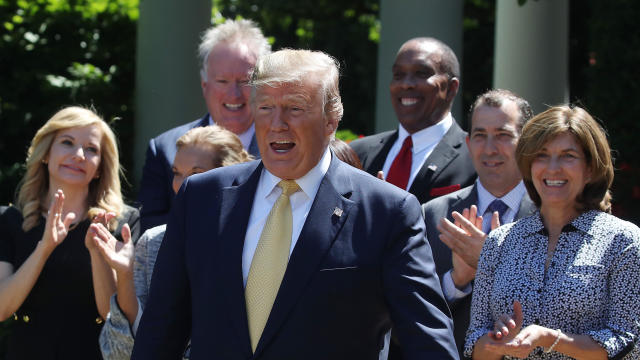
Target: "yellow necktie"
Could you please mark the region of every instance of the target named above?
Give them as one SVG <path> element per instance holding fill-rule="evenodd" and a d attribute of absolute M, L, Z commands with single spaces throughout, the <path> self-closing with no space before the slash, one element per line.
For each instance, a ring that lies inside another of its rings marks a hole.
<path fill-rule="evenodd" d="M 292 233 L 292 214 L 289 196 L 300 189 L 297 183 L 291 180 L 282 180 L 278 185 L 283 191 L 276 201 L 269 214 L 265 224 L 252 260 L 245 290 L 246 305 L 251 343 L 254 352 L 265 326 L 277 294 L 288 263 Z"/>

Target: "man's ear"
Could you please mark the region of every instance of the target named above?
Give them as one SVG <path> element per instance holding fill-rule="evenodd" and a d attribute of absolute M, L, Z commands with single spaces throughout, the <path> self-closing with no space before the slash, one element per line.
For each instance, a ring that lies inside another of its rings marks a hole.
<path fill-rule="evenodd" d="M 469 148 L 470 138 L 468 134 L 465 138 L 465 140 L 468 150 Z"/>
<path fill-rule="evenodd" d="M 447 102 L 452 103 L 454 98 L 456 95 L 459 89 L 459 81 L 457 77 L 454 77 L 449 80 L 448 84 L 447 93 Z"/>
<path fill-rule="evenodd" d="M 326 123 L 325 124 L 325 135 L 329 135 L 335 132 L 338 126 L 338 122 L 336 118 L 331 114 L 327 114 L 325 119 Z"/>

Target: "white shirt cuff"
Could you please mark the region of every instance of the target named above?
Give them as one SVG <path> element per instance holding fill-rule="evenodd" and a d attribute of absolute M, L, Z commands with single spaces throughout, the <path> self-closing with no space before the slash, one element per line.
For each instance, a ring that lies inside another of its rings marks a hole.
<path fill-rule="evenodd" d="M 138 309 L 135 321 L 134 322 L 131 327 L 132 334 L 135 338 L 142 314 L 142 312 L 143 312 L 140 304 L 140 300 L 138 298 Z"/>
<path fill-rule="evenodd" d="M 461 299 L 467 296 L 472 292 L 472 288 L 471 283 L 467 284 L 463 289 L 458 289 L 455 285 L 452 278 L 451 273 L 452 270 L 450 270 L 444 274 L 442 280 L 442 286 L 445 297 L 448 302 L 453 302 Z"/>

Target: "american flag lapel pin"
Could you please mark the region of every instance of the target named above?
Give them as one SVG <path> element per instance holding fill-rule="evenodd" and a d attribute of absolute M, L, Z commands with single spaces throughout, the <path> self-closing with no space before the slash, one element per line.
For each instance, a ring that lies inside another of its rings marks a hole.
<path fill-rule="evenodd" d="M 428 169 L 435 172 L 437 168 L 437 165 L 436 165 L 432 163 L 433 164 L 429 164 L 428 167 Z"/>
<path fill-rule="evenodd" d="M 337 217 L 341 217 L 343 213 L 343 210 L 337 207 L 336 207 L 333 212 L 333 215 L 336 215 Z"/>

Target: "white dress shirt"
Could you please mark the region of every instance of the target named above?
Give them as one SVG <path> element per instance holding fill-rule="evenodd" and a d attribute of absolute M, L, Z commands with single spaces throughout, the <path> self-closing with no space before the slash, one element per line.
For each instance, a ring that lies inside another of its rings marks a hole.
<path fill-rule="evenodd" d="M 255 133 L 255 126 L 253 122 L 250 127 L 244 132 L 240 134 L 236 134 L 239 138 L 242 144 L 244 149 L 248 150 L 252 140 Z M 209 116 L 209 125 L 215 125 L 215 123 L 210 115 Z"/>
<path fill-rule="evenodd" d="M 244 285 L 246 286 L 248 276 L 254 254 L 269 213 L 283 190 L 276 185 L 282 180 L 269 172 L 266 168 L 263 168 L 257 187 L 245 237 L 242 258 L 242 269 Z M 290 200 L 292 211 L 292 235 L 290 253 L 293 251 L 319 188 L 321 182 L 327 172 L 331 162 L 331 154 L 328 147 L 319 163 L 301 178 L 295 180 L 301 190 L 291 195 Z"/>
<path fill-rule="evenodd" d="M 411 172 L 406 190 L 410 188 L 414 180 L 427 158 L 442 139 L 453 123 L 453 118 L 449 112 L 442 120 L 434 125 L 421 130 L 413 134 L 409 134 L 400 123 L 398 131 L 398 137 L 391 148 L 387 156 L 382 170 L 386 179 L 390 168 L 394 160 L 398 154 L 406 137 L 411 135 L 413 144 L 412 151 L 412 159 Z"/>
<path fill-rule="evenodd" d="M 518 211 L 522 200 L 526 192 L 526 188 L 522 180 L 510 191 L 502 197 L 498 198 L 492 195 L 482 184 L 479 179 L 476 181 L 478 200 L 478 214 L 483 214 L 483 233 L 488 234 L 491 230 L 491 220 L 492 214 L 487 212 L 489 204 L 496 199 L 502 200 L 508 207 L 504 215 L 500 213 L 505 223 L 509 223 L 513 222 Z M 469 295 L 472 291 L 472 287 L 470 283 L 463 289 L 458 289 L 455 285 L 451 276 L 451 269 L 443 275 L 442 283 L 443 291 L 446 298 L 449 302 L 455 301 Z"/>

